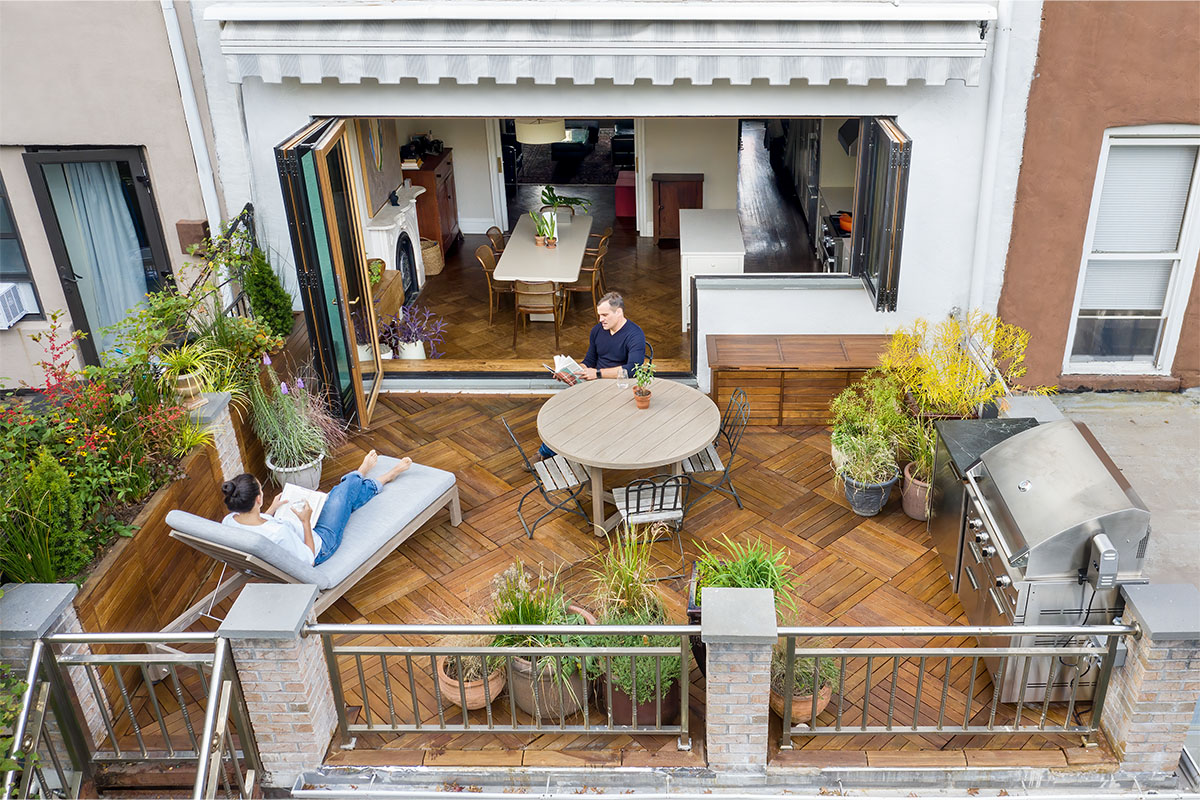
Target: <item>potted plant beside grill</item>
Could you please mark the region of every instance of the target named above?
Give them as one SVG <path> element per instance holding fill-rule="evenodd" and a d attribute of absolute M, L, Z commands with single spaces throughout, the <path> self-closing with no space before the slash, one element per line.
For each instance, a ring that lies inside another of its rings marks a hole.
<path fill-rule="evenodd" d="M 905 512 L 911 519 L 924 520 L 928 519 L 928 505 L 937 434 L 931 420 L 917 417 L 913 419 L 903 438 L 903 444 L 911 460 L 904 467 L 902 485 L 902 505 Z"/>
<path fill-rule="evenodd" d="M 886 503 L 893 487 L 899 479 L 900 473 L 896 466 L 896 443 L 875 431 L 863 434 L 847 437 L 842 443 L 844 462 L 838 474 L 844 485 L 845 495 L 853 511 L 861 516 L 869 517 L 877 515 Z"/>

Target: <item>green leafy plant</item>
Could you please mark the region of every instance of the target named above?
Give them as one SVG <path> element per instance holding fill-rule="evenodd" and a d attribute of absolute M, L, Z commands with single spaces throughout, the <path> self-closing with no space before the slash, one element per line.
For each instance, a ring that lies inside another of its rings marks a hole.
<path fill-rule="evenodd" d="M 844 439 L 840 444 L 843 460 L 838 472 L 841 477 L 852 480 L 860 484 L 876 485 L 886 483 L 897 475 L 895 443 L 876 432 L 870 432 L 865 434 L 850 436 Z"/>
<path fill-rule="evenodd" d="M 370 285 L 375 286 L 379 284 L 382 279 L 383 272 L 385 264 L 383 260 L 378 258 L 372 258 L 367 260 L 368 276 Z"/>
<path fill-rule="evenodd" d="M 591 201 L 587 198 L 572 196 L 567 196 L 559 195 L 553 186 L 547 186 L 542 190 L 541 201 L 544 206 L 552 206 L 556 213 L 558 208 L 563 207 L 577 207 L 585 210 L 591 206 Z"/>
<path fill-rule="evenodd" d="M 617 536 L 611 537 L 608 549 L 598 554 L 595 567 L 589 570 L 592 592 L 601 616 L 616 614 L 637 614 L 647 611 L 661 617 L 665 616 L 662 598 L 656 588 L 657 570 L 654 564 L 652 553 L 653 542 L 666 526 L 663 522 L 644 526 L 631 526 L 622 530 Z"/>
<path fill-rule="evenodd" d="M 529 214 L 534 223 L 535 229 L 535 235 L 548 238 L 553 236 L 555 224 L 551 219 L 538 212 L 530 211 Z"/>
<path fill-rule="evenodd" d="M 78 496 L 71 488 L 67 469 L 43 448 L 36 455 L 23 479 L 28 503 L 26 521 L 30 529 L 27 534 L 28 539 L 37 541 L 38 550 L 43 549 L 40 540 L 44 536 L 44 546 L 55 580 L 75 575 L 90 561 L 93 551 L 83 526 L 83 510 Z"/>
<path fill-rule="evenodd" d="M 927 484 L 932 480 L 937 434 L 932 421 L 925 418 L 915 418 L 911 421 L 902 438 L 902 445 L 913 465 L 911 472 L 913 478 Z"/>
<path fill-rule="evenodd" d="M 493 580 L 491 623 L 498 625 L 526 626 L 531 625 L 582 625 L 586 621 L 581 615 L 569 611 L 565 595 L 559 590 L 557 573 L 547 574 L 541 571 L 534 579 L 528 574 L 522 561 L 518 560 Z M 498 634 L 493 638 L 492 645 L 506 647 L 576 647 L 586 645 L 587 639 L 581 635 L 553 634 Z M 558 677 L 566 678 L 583 668 L 579 658 L 539 659 L 539 670 L 543 672 L 557 672 L 556 662 L 561 661 L 562 671 Z"/>
<path fill-rule="evenodd" d="M 206 292 L 216 292 L 210 285 L 202 285 L 190 294 L 181 293 L 172 288 L 146 294 L 143 302 L 115 324 L 106 328 L 105 332 L 113 335 L 117 353 L 123 359 L 138 363 L 147 363 L 162 350 L 173 344 L 183 343 L 188 337 L 192 326 L 206 298 Z"/>
<path fill-rule="evenodd" d="M 637 388 L 635 393 L 644 395 L 649 393 L 649 388 L 653 380 L 655 372 L 655 366 L 653 362 L 646 361 L 641 364 L 637 365 L 634 370 L 634 376 Z"/>
<path fill-rule="evenodd" d="M 225 366 L 232 361 L 233 353 L 202 341 L 163 350 L 158 356 L 162 369 L 162 380 L 167 387 L 173 387 L 178 378 L 185 375 L 194 376 L 205 391 L 228 391 L 231 387 L 226 385 L 225 381 L 231 378 Z"/>
<path fill-rule="evenodd" d="M 904 406 L 903 388 L 894 376 L 883 370 L 873 370 L 837 395 L 831 403 L 832 430 L 831 437 L 835 449 L 842 450 L 845 439 L 872 433 L 897 444 L 910 427 L 912 416 Z"/>
<path fill-rule="evenodd" d="M 840 677 L 840 670 L 837 660 L 830 658 L 822 659 L 818 665 L 813 657 L 794 657 L 791 686 L 787 688 L 786 663 L 786 647 L 777 644 L 772 652 L 771 669 L 771 689 L 784 697 L 811 696 L 827 686 L 832 686 L 837 683 Z"/>
<path fill-rule="evenodd" d="M 283 468 L 293 468 L 309 464 L 346 440 L 346 434 L 342 423 L 331 414 L 323 397 L 309 388 L 301 378 L 294 379 L 291 385 L 280 380 L 268 356 L 263 356 L 263 362 L 267 369 L 267 389 L 259 381 L 251 385 L 252 426 L 275 466 Z"/>
<path fill-rule="evenodd" d="M 609 675 L 613 689 L 619 689 L 639 704 L 653 701 L 658 690 L 665 695 L 681 678 L 681 659 L 678 655 L 661 657 L 649 656 L 623 656 L 597 657 L 589 663 L 589 672 L 595 677 Z M 678 647 L 678 637 L 649 635 L 625 635 L 606 635 L 590 637 L 590 644 L 599 647 Z M 630 626 L 655 625 L 665 623 L 665 613 L 650 606 L 643 606 L 639 609 L 614 609 L 611 613 L 600 618 L 600 624 Z"/>
<path fill-rule="evenodd" d="M 214 439 L 212 431 L 200 423 L 194 421 L 189 417 L 185 417 L 181 425 L 178 437 L 172 444 L 171 453 L 181 459 L 197 446 L 213 444 Z"/>
<path fill-rule="evenodd" d="M 796 573 L 788 562 L 789 552 L 786 548 L 776 549 L 759 539 L 749 543 L 735 542 L 722 535 L 719 553 L 703 546 L 695 563 L 696 575 L 696 604 L 701 605 L 702 589 L 711 587 L 730 588 L 768 588 L 774 592 L 777 606 L 793 614 L 796 608 L 793 593 L 798 585 Z"/>
<path fill-rule="evenodd" d="M 292 311 L 292 298 L 284 288 L 280 279 L 268 261 L 266 255 L 262 250 L 256 248 L 251 251 L 248 263 L 241 277 L 243 288 L 249 300 L 255 318 L 262 320 L 274 336 L 285 337 L 291 333 L 294 323 L 294 317 Z"/>

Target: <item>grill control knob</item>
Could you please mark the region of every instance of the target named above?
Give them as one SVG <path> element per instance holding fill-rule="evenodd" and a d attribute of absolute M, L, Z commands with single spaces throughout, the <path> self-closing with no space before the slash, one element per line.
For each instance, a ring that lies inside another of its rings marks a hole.
<path fill-rule="evenodd" d="M 985 546 L 980 548 L 980 551 L 983 556 L 989 558 L 995 556 L 997 552 L 995 546 Z"/>
<path fill-rule="evenodd" d="M 997 587 L 1004 588 L 1010 586 L 1012 582 L 1008 576 L 1000 576 L 995 579 L 995 583 Z"/>
<path fill-rule="evenodd" d="M 987 542 L 990 538 L 987 532 L 983 531 L 979 531 L 974 534 L 974 539 L 976 543 L 981 544 Z"/>
<path fill-rule="evenodd" d="M 978 517 L 972 517 L 968 519 L 968 527 L 972 530 L 978 530 L 982 528 L 983 524 L 982 519 Z"/>

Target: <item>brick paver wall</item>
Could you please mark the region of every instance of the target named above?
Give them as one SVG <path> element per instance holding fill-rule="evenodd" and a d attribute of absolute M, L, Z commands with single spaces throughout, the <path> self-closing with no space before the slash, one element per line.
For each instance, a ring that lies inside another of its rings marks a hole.
<path fill-rule="evenodd" d="M 767 758 L 771 644 L 710 642 L 707 647 L 706 690 L 706 747 L 710 768 L 719 771 L 756 771 L 765 769 Z"/>

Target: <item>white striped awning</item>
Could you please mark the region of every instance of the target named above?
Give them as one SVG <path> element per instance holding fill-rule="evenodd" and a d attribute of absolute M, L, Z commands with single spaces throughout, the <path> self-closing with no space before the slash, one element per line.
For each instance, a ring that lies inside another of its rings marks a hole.
<path fill-rule="evenodd" d="M 659 86 L 686 81 L 700 86 L 723 80 L 741 86 L 760 79 L 776 86 L 801 81 L 820 86 L 839 80 L 860 86 L 874 80 L 897 86 L 916 81 L 938 86 L 954 80 L 977 86 L 987 45 L 980 26 L 996 16 L 993 6 L 977 3 L 900 5 L 846 2 L 829 11 L 830 4 L 779 3 L 587 3 L 548 18 L 538 0 L 508 3 L 413 3 L 402 0 L 383 6 L 299 6 L 245 4 L 213 6 L 205 16 L 222 22 L 221 45 L 232 81 L 253 77 L 272 84 L 291 79 L 314 84 L 330 78 L 346 84 L 370 80 L 391 84 L 410 79 L 426 85 L 442 81 L 552 84 L 561 79 L 584 85 L 605 81 L 627 86 L 643 80 Z M 768 19 L 719 18 L 712 9 L 738 7 L 743 11 L 776 10 Z M 646 13 L 650 7 L 667 7 L 667 12 Z M 630 14 L 613 14 L 620 8 L 633 8 Z"/>

